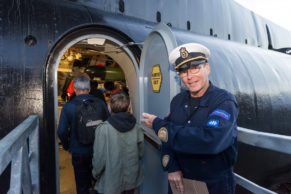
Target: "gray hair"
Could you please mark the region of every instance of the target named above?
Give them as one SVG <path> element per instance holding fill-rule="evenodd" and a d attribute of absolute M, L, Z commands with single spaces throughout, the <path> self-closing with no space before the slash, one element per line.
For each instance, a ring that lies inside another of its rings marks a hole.
<path fill-rule="evenodd" d="M 89 91 L 90 87 L 90 82 L 89 78 L 86 78 L 88 77 L 82 75 L 82 76 L 75 77 L 73 80 L 73 87 L 78 90 L 86 90 L 88 89 Z"/>

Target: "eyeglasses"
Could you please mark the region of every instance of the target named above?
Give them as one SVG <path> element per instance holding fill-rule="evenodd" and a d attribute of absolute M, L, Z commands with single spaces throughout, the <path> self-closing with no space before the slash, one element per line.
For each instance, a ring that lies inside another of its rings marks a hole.
<path fill-rule="evenodd" d="M 194 66 L 193 66 L 189 68 L 180 70 L 178 73 L 181 78 L 182 78 L 186 77 L 188 73 L 193 74 L 198 74 L 200 70 L 202 67 L 203 65 L 204 67 L 205 63 L 201 64 L 198 65 Z"/>

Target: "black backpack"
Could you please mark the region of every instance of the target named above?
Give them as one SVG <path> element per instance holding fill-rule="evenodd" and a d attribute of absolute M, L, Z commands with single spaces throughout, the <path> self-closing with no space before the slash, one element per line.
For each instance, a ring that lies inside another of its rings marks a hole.
<path fill-rule="evenodd" d="M 102 100 L 95 98 L 91 98 L 93 99 L 89 99 L 82 101 L 78 101 L 80 100 L 73 99 L 72 102 L 77 105 L 75 113 L 75 117 L 74 121 L 75 125 L 75 135 L 78 142 L 86 145 L 93 144 L 95 136 L 95 130 L 100 123 L 107 119 L 108 115 L 108 113 L 106 110 L 105 104 L 100 101 Z"/>

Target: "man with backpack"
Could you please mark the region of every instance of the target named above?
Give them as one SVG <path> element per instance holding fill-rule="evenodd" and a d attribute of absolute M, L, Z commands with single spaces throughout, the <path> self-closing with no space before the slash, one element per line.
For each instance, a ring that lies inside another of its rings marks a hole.
<path fill-rule="evenodd" d="M 92 178 L 91 174 L 92 170 L 92 161 L 93 145 L 95 134 L 95 130 L 99 123 L 100 123 L 108 118 L 109 114 L 107 107 L 104 102 L 99 99 L 95 98 L 89 94 L 90 90 L 90 80 L 85 76 L 79 76 L 74 78 L 73 83 L 76 96 L 74 99 L 66 103 L 63 107 L 61 112 L 59 125 L 58 128 L 58 135 L 61 141 L 61 143 L 64 149 L 69 151 L 72 155 L 72 162 L 74 169 L 76 185 L 78 194 L 89 194 L 89 190 L 91 189 L 91 182 Z"/>

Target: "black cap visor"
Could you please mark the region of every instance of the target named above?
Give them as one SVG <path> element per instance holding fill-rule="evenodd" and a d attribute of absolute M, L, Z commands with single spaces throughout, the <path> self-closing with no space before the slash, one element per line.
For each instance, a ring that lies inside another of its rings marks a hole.
<path fill-rule="evenodd" d="M 175 70 L 178 72 L 183 71 L 190 68 L 191 67 L 199 65 L 207 62 L 207 60 L 201 60 L 199 61 L 191 61 L 186 63 L 182 65 L 177 69 Z"/>

